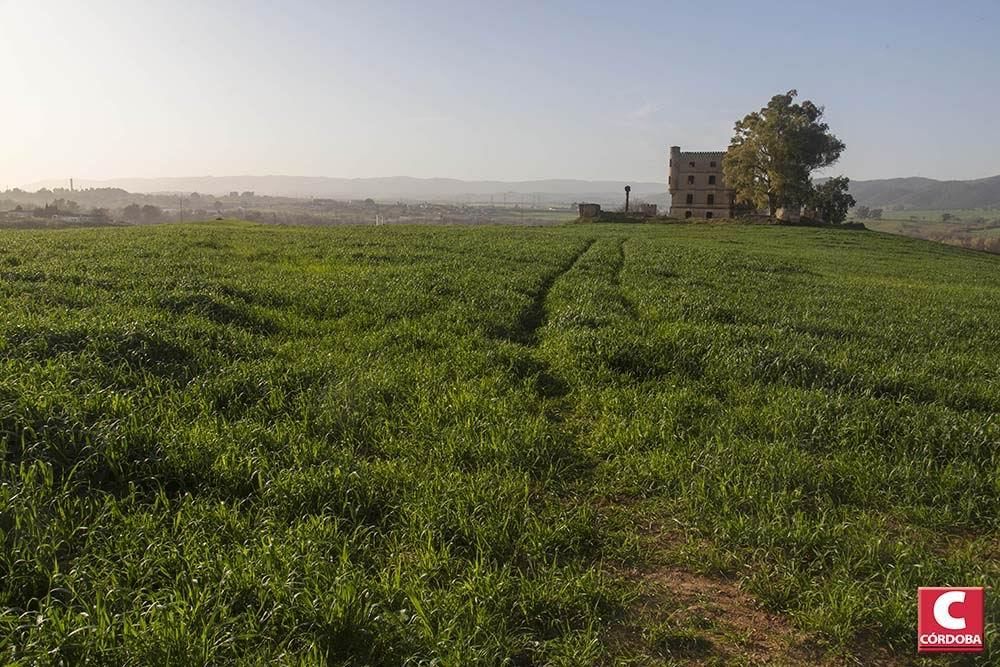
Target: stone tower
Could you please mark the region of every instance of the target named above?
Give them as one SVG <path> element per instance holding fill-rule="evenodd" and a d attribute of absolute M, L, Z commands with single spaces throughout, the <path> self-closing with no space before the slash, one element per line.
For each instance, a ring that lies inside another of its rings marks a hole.
<path fill-rule="evenodd" d="M 698 218 L 707 219 L 732 217 L 735 198 L 733 191 L 726 186 L 722 169 L 722 163 L 726 151 L 710 152 L 682 152 L 679 146 L 672 146 L 670 150 L 668 188 L 671 198 L 670 216 L 680 218 Z"/>

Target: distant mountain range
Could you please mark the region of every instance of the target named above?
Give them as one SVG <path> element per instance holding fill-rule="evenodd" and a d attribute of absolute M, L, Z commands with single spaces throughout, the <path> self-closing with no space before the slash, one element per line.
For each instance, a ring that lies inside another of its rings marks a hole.
<path fill-rule="evenodd" d="M 137 193 L 198 193 L 220 195 L 235 191 L 253 191 L 258 195 L 354 199 L 440 201 L 544 204 L 587 201 L 610 205 L 623 203 L 625 184 L 632 185 L 632 199 L 668 206 L 670 199 L 663 182 L 603 181 L 558 179 L 523 181 L 465 181 L 456 179 L 399 177 L 359 178 L 276 176 L 201 177 L 129 178 L 100 181 L 76 181 L 76 188 L 114 187 Z M 920 177 L 851 181 L 851 192 L 861 205 L 876 207 L 901 207 L 907 209 L 952 209 L 1000 206 L 1000 176 L 964 181 L 943 181 Z M 27 189 L 66 187 L 66 181 L 47 181 L 30 185 Z"/>
<path fill-rule="evenodd" d="M 907 209 L 962 209 L 1000 206 L 1000 175 L 988 178 L 962 181 L 942 181 L 919 177 L 887 179 L 851 182 L 850 191 L 859 204 L 883 208 L 900 207 Z"/>
<path fill-rule="evenodd" d="M 624 186 L 631 185 L 634 198 L 665 194 L 665 183 L 622 181 L 591 181 L 558 179 L 527 181 L 465 181 L 456 179 L 399 177 L 355 178 L 276 176 L 239 176 L 223 177 L 208 176 L 204 177 L 127 178 L 102 181 L 76 180 L 76 188 L 113 187 L 137 193 L 192 193 L 222 195 L 234 191 L 252 191 L 258 195 L 352 199 L 445 201 L 490 201 L 512 204 L 523 202 L 531 204 L 582 201 L 594 201 L 600 203 L 624 201 Z M 28 185 L 27 189 L 67 187 L 67 181 L 47 181 Z"/>

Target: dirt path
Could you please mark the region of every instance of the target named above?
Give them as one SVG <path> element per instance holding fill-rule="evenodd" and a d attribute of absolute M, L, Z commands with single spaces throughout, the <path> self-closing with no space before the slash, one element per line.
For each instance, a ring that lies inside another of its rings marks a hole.
<path fill-rule="evenodd" d="M 627 576 L 639 585 L 642 592 L 629 611 L 634 622 L 625 624 L 612 634 L 612 642 L 617 642 L 622 654 L 635 657 L 635 664 L 662 664 L 674 661 L 698 665 L 832 665 L 838 663 L 824 657 L 821 648 L 794 628 L 788 620 L 765 611 L 733 582 L 696 574 L 676 567 L 630 572 Z"/>
<path fill-rule="evenodd" d="M 817 639 L 798 629 L 789 618 L 766 610 L 758 601 L 741 589 L 737 581 L 723 576 L 700 574 L 679 565 L 663 563 L 614 572 L 636 585 L 639 594 L 630 607 L 626 618 L 608 633 L 607 642 L 616 658 L 612 664 L 631 665 L 876 665 L 881 666 L 914 664 L 915 657 L 893 656 L 883 649 L 859 651 L 863 659 L 829 653 Z M 650 548 L 666 556 L 675 540 L 654 532 L 648 536 Z"/>

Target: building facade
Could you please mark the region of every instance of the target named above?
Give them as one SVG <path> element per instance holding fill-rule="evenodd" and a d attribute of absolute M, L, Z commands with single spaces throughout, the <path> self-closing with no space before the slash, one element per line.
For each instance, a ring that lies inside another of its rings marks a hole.
<path fill-rule="evenodd" d="M 670 149 L 668 187 L 671 198 L 670 216 L 678 218 L 696 218 L 707 219 L 732 217 L 735 198 L 733 191 L 726 187 L 722 167 L 725 151 L 713 152 L 682 152 L 680 148 L 673 145 Z"/>

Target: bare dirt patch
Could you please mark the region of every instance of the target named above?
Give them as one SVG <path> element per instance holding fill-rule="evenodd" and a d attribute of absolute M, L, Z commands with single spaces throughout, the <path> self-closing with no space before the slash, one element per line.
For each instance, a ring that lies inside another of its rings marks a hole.
<path fill-rule="evenodd" d="M 611 664 L 622 665 L 898 665 L 914 663 L 868 644 L 859 654 L 863 659 L 832 652 L 817 638 L 797 628 L 788 617 L 768 611 L 740 587 L 738 581 L 719 575 L 698 573 L 677 563 L 672 556 L 687 539 L 664 526 L 655 523 L 640 529 L 653 553 L 659 554 L 658 562 L 618 572 L 637 586 L 638 593 L 625 618 L 608 633 L 606 641 L 614 658 Z"/>
<path fill-rule="evenodd" d="M 630 619 L 613 633 L 610 643 L 619 645 L 622 654 L 632 656 L 635 664 L 660 664 L 676 662 L 699 665 L 744 664 L 833 664 L 813 641 L 793 628 L 787 620 L 764 610 L 732 582 L 693 573 L 677 567 L 667 567 L 650 571 L 632 571 L 627 575 L 639 585 L 641 592 L 630 611 Z"/>

